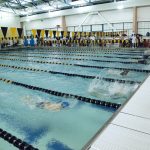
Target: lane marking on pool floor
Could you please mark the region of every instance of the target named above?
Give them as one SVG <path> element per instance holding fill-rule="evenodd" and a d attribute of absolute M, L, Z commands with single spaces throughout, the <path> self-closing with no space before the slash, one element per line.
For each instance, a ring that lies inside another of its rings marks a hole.
<path fill-rule="evenodd" d="M 47 94 L 48 94 L 60 97 L 73 98 L 83 102 L 90 103 L 96 105 L 102 106 L 103 107 L 110 108 L 114 110 L 117 110 L 121 105 L 121 104 L 109 102 L 96 99 L 89 98 L 77 95 L 72 94 L 64 93 L 58 91 L 54 91 L 52 90 L 39 87 L 26 84 L 10 80 L 2 78 L 0 78 L 0 81 L 2 81 L 8 84 L 14 84 L 12 85 L 23 87 L 31 90 L 43 92 Z"/>
<path fill-rule="evenodd" d="M 141 84 L 141 82 L 139 81 L 123 80 L 121 79 L 108 78 L 95 76 L 84 75 L 78 74 L 74 74 L 62 72 L 60 72 L 48 70 L 39 69 L 35 68 L 27 67 L 13 66 L 4 64 L 0 64 L 0 67 L 9 68 L 21 70 L 32 71 L 37 72 L 41 72 L 53 74 L 58 74 L 68 76 L 74 77 L 78 77 L 90 79 L 99 79 L 104 80 L 110 82 L 116 82 L 116 81 L 120 83 L 125 83 L 134 84 L 136 83 Z"/>

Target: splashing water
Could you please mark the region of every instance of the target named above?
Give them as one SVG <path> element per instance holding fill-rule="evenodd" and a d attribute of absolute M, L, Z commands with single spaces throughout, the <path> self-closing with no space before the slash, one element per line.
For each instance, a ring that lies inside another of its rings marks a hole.
<path fill-rule="evenodd" d="M 123 98 L 128 98 L 132 92 L 136 90 L 138 86 L 138 84 L 129 85 L 127 84 L 123 84 L 116 82 L 113 83 L 104 81 L 104 80 L 101 79 L 103 78 L 97 79 L 99 78 L 95 78 L 90 84 L 88 91 L 91 95 L 96 97 L 99 98 L 105 97 L 110 98 L 116 99 Z"/>

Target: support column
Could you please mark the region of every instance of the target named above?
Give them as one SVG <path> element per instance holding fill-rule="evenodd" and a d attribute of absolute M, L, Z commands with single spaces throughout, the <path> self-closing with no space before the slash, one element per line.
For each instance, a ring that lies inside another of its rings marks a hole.
<path fill-rule="evenodd" d="M 21 22 L 20 25 L 21 23 L 21 28 L 23 28 L 23 36 L 26 36 L 26 28 L 25 23 Z"/>
<path fill-rule="evenodd" d="M 138 33 L 138 29 L 137 16 L 137 7 L 134 7 L 133 10 L 133 32 L 137 34 Z"/>
<path fill-rule="evenodd" d="M 62 16 L 62 29 L 63 31 L 67 31 L 66 22 L 65 16 Z"/>

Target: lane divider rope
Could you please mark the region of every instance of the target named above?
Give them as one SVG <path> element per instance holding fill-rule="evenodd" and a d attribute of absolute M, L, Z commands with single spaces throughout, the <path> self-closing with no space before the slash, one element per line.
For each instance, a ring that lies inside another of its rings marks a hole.
<path fill-rule="evenodd" d="M 73 60 L 84 61 L 88 61 L 103 62 L 116 63 L 116 62 L 126 64 L 139 64 L 138 61 L 133 62 L 131 61 L 127 61 L 129 62 L 125 61 L 119 61 L 113 60 L 115 61 L 109 60 L 97 60 L 93 59 L 79 58 L 67 58 L 55 57 L 41 56 L 33 56 L 21 55 L 17 55 L 13 54 L 11 55 L 7 54 L 9 55 L 1 54 L 0 55 L 3 56 L 12 56 L 16 57 L 14 56 L 21 57 L 26 57 L 41 58 L 46 58 L 46 59 L 48 58 L 52 59 L 67 60 Z"/>
<path fill-rule="evenodd" d="M 103 55 L 99 56 L 95 55 L 91 54 L 93 55 L 87 54 L 72 54 L 68 53 L 66 54 L 62 53 L 64 54 L 61 53 L 57 54 L 59 53 L 55 54 L 51 53 L 48 55 L 60 55 L 65 56 L 63 55 L 68 56 L 81 56 L 92 57 L 96 57 L 96 58 L 100 57 L 113 58 L 129 59 L 141 59 L 142 57 L 143 56 L 135 57 L 129 57 L 121 56 L 123 57 L 117 56 L 111 56 Z M 43 54 L 47 55 L 47 53 L 39 52 L 35 53 L 35 52 L 26 53 L 28 52 L 23 52 L 21 53 L 30 54 Z"/>
<path fill-rule="evenodd" d="M 99 52 L 95 51 L 84 51 L 86 52 L 82 51 L 68 51 L 62 50 L 60 51 L 37 51 L 39 52 L 43 52 L 47 53 L 50 52 L 48 53 L 55 52 L 69 53 L 71 54 L 78 53 L 84 54 L 87 53 L 89 54 L 90 53 L 96 54 L 94 55 L 101 54 L 110 54 L 123 55 L 131 55 L 136 56 L 143 55 L 143 53 L 129 53 L 131 52 L 126 53 L 128 52 L 124 53 L 118 52 L 112 51 L 114 52 L 104 51 Z"/>
<path fill-rule="evenodd" d="M 140 50 L 136 51 L 138 50 L 132 50 L 134 49 L 130 50 L 123 50 L 119 49 L 113 50 L 115 49 L 111 50 L 110 49 L 106 49 L 102 48 L 104 49 L 96 48 L 98 49 L 94 48 L 90 47 L 91 48 L 85 47 L 87 48 L 82 48 L 78 49 L 80 48 L 77 48 L 73 47 L 75 48 L 71 47 L 70 49 L 68 46 L 66 50 L 66 47 L 56 47 L 58 48 L 53 47 L 52 48 L 47 50 L 45 49 L 41 51 L 40 49 L 41 52 L 45 52 L 60 51 L 58 52 L 62 51 L 71 52 L 69 51 L 78 52 L 95 52 L 93 51 L 98 52 L 123 52 L 136 53 L 134 54 L 139 53 L 143 53 L 144 51 L 143 49 L 142 51 Z M 12 50 L 14 51 L 10 50 L 12 51 L 8 50 L 1 50 L 1 52 L 12 52 L 17 51 L 17 52 L 21 50 L 19 49 L 23 50 L 27 50 L 24 48 L 20 48 L 17 50 Z M 50 47 L 46 47 L 44 48 L 48 48 Z"/>
<path fill-rule="evenodd" d="M 11 144 L 15 147 L 21 150 L 37 150 L 39 149 L 35 148 L 31 145 L 30 145 L 24 141 L 23 141 L 15 136 L 14 136 L 6 131 L 0 128 L 0 138 L 1 138 Z"/>
<path fill-rule="evenodd" d="M 43 88 L 30 85 L 18 82 L 17 82 L 10 80 L 2 78 L 0 78 L 0 81 L 2 81 L 9 84 L 13 84 L 13 85 L 22 87 L 32 90 L 34 90 L 46 93 L 52 95 L 60 97 L 73 98 L 78 100 L 81 101 L 88 103 L 94 104 L 97 105 L 104 107 L 109 108 L 116 110 L 122 105 L 120 104 L 115 103 L 99 100 L 85 97 L 72 94 L 64 93 L 56 91 L 55 91 L 48 89 Z"/>
<path fill-rule="evenodd" d="M 87 75 L 75 74 L 60 72 L 53 71 L 47 70 L 43 70 L 34 68 L 24 67 L 14 66 L 2 64 L 0 64 L 0 67 L 4 67 L 16 69 L 30 71 L 39 72 L 43 72 L 53 74 L 59 74 L 67 76 L 76 77 L 78 77 L 90 79 L 95 79 L 95 78 L 104 80 L 110 82 L 116 82 L 116 81 L 120 83 L 126 83 L 133 84 L 138 83 L 138 84 L 142 83 L 138 81 L 124 80 L 120 79 L 106 78 L 102 77 L 101 79 L 101 77 L 91 76 Z"/>
<path fill-rule="evenodd" d="M 15 61 L 30 62 L 36 63 L 47 64 L 53 64 L 60 65 L 75 66 L 87 68 L 94 68 L 99 69 L 110 68 L 120 70 L 126 70 L 138 72 L 144 72 L 149 73 L 150 71 L 150 70 L 143 69 L 139 69 L 127 68 L 111 67 L 101 66 L 91 66 L 87 65 L 73 64 L 66 63 L 56 62 L 44 61 L 36 60 L 38 61 L 32 60 L 26 60 L 20 59 L 6 58 L 8 59 L 4 58 L 0 58 L 2 60 L 8 60 Z"/>

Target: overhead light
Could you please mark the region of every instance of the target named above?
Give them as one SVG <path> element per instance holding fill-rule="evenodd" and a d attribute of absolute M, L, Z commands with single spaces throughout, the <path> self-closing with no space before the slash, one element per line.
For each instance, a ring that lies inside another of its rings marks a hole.
<path fill-rule="evenodd" d="M 124 6 L 123 5 L 119 5 L 118 7 L 117 5 L 117 9 L 121 9 L 120 10 L 124 8 Z"/>
<path fill-rule="evenodd" d="M 71 1 L 70 4 L 73 5 L 81 5 L 86 3 L 86 1 L 84 0 L 74 0 L 76 1 Z"/>

